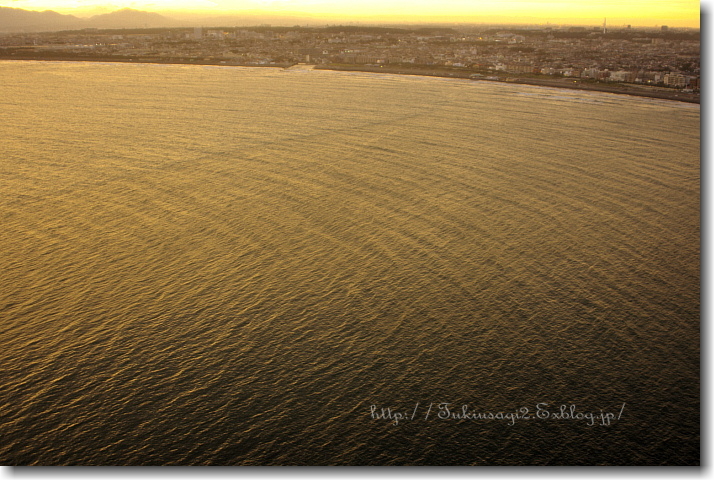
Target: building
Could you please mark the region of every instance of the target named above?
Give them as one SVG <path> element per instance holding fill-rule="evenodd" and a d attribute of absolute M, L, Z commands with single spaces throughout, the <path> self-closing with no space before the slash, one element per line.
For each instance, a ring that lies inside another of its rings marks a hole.
<path fill-rule="evenodd" d="M 666 86 L 671 87 L 685 88 L 688 83 L 688 79 L 683 75 L 679 73 L 672 73 L 664 75 L 663 82 Z"/>
<path fill-rule="evenodd" d="M 512 73 L 533 73 L 533 67 L 531 64 L 523 63 L 508 63 L 506 67 L 506 71 Z"/>

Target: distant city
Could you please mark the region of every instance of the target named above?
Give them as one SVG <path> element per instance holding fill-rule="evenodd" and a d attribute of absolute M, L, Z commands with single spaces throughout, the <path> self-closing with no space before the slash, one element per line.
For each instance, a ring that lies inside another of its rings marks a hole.
<path fill-rule="evenodd" d="M 274 26 L 266 24 L 252 27 L 168 27 L 111 29 L 89 28 L 51 32 L 10 32 L 0 35 L 0 59 L 64 59 L 264 66 L 290 66 L 302 63 L 333 69 L 391 70 L 494 80 L 515 81 L 515 77 L 536 81 L 571 80 L 577 83 L 607 84 L 694 94 L 700 92 L 700 32 L 696 29 L 682 29 L 660 26 L 649 28 L 593 26 L 493 26 L 489 25 L 415 26 Z"/>

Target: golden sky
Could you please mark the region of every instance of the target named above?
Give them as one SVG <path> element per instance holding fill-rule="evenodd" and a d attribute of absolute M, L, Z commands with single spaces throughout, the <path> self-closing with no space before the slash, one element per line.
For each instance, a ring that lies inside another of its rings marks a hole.
<path fill-rule="evenodd" d="M 136 1 L 114 0 L 0 0 L 0 5 L 31 10 L 50 10 L 78 15 L 108 12 L 122 8 L 131 8 L 164 13 L 189 11 L 206 14 L 219 14 L 231 12 L 260 12 L 285 15 L 305 15 L 327 20 L 366 21 L 418 21 L 552 23 L 600 25 L 605 17 L 609 26 L 631 25 L 638 26 L 668 25 L 675 27 L 699 27 L 700 1 L 696 0 L 213 0 L 144 0 Z"/>

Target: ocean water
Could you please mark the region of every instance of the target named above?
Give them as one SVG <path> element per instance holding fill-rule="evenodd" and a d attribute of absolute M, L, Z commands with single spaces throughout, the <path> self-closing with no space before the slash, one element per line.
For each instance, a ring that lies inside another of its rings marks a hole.
<path fill-rule="evenodd" d="M 61 62 L 0 62 L 0 463 L 7 465 L 698 465 L 700 456 L 700 113 L 698 105 L 606 94 L 424 77 L 259 68 Z"/>

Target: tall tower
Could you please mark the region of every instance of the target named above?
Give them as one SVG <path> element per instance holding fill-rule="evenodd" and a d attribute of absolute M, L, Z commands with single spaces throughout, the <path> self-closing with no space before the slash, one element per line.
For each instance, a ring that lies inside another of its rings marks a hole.
<path fill-rule="evenodd" d="M 606 22 L 606 18 L 604 18 L 603 27 L 603 34 L 606 34 L 607 33 Z"/>

